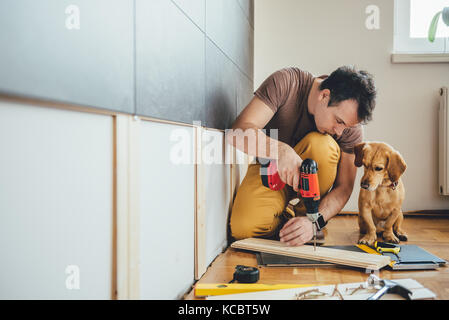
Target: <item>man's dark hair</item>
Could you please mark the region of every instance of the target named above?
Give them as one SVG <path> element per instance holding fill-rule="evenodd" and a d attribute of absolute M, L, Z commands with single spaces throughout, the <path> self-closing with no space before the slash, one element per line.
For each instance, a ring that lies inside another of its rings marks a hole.
<path fill-rule="evenodd" d="M 359 121 L 366 124 L 368 122 L 372 120 L 372 113 L 375 107 L 376 89 L 374 85 L 373 76 L 367 72 L 362 70 L 357 70 L 353 67 L 349 66 L 342 66 L 330 74 L 320 85 L 320 90 L 329 89 L 330 91 L 330 100 L 328 106 L 332 106 L 337 104 L 342 101 L 350 99 L 357 101 L 358 105 L 358 117 Z"/>

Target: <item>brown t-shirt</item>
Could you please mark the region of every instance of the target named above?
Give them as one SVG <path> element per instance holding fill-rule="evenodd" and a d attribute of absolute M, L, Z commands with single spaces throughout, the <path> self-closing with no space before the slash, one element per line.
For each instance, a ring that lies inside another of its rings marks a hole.
<path fill-rule="evenodd" d="M 271 135 L 269 129 L 278 129 L 278 140 L 288 144 L 293 147 L 309 132 L 317 130 L 313 115 L 309 114 L 307 103 L 309 94 L 314 80 L 314 76 L 308 72 L 295 67 L 290 67 L 279 70 L 270 75 L 260 86 L 254 93 L 260 99 L 272 109 L 275 113 L 273 117 L 265 127 L 267 135 Z M 363 131 L 362 127 L 359 123 L 358 125 L 344 129 L 341 136 L 334 135 L 332 136 L 339 145 L 342 151 L 348 153 L 353 153 L 353 146 L 363 141 Z M 318 78 L 325 78 L 328 76 L 321 76 Z"/>

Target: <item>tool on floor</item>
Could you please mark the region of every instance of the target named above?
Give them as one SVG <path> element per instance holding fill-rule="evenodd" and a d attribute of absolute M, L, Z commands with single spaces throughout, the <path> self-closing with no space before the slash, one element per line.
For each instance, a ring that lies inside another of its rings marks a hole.
<path fill-rule="evenodd" d="M 316 300 L 365 300 L 379 290 L 377 288 L 367 287 L 366 282 L 357 282 L 355 283 L 344 283 L 315 286 L 307 286 L 295 288 L 289 288 L 270 290 L 253 290 L 241 293 L 231 294 L 231 289 L 224 288 L 227 294 L 223 291 L 218 295 L 218 288 L 214 288 L 214 292 L 201 292 L 203 296 L 209 293 L 207 300 L 245 300 L 249 301 L 260 300 L 286 300 L 303 299 L 307 300 L 311 299 Z M 432 299 L 437 297 L 435 293 L 426 288 L 416 280 L 410 279 L 398 279 L 393 282 L 413 292 L 409 296 L 411 300 Z M 406 299 L 396 294 L 386 294 L 382 299 L 395 300 L 399 300 Z M 249 286 L 256 286 L 254 284 Z"/>
<path fill-rule="evenodd" d="M 392 252 L 382 252 L 382 253 L 374 248 L 367 246 L 368 245 L 357 244 L 356 247 L 361 250 L 368 253 L 387 256 L 391 258 L 392 262 L 388 265 L 394 270 L 425 270 L 436 269 L 440 267 L 444 266 L 448 263 L 446 261 L 438 257 L 415 245 L 393 245 L 400 248 L 398 253 Z M 393 250 L 397 252 L 397 249 Z"/>
<path fill-rule="evenodd" d="M 249 283 L 233 283 L 229 284 L 223 283 L 197 283 L 195 286 L 195 296 L 197 297 L 212 296 L 234 294 L 251 292 L 268 291 L 286 289 L 299 288 L 313 286 L 312 284 L 271 284 Z"/>
<path fill-rule="evenodd" d="M 388 243 L 375 241 L 374 246 L 375 249 L 380 253 L 394 253 L 397 257 L 401 249 L 401 247 L 397 245 Z"/>
<path fill-rule="evenodd" d="M 323 217 L 319 212 L 318 209 L 320 201 L 320 193 L 318 175 L 318 164 L 312 159 L 307 158 L 303 161 L 300 168 L 300 182 L 299 184 L 300 194 L 306 208 L 306 215 L 312 222 L 314 226 L 314 250 L 316 250 L 316 233 L 323 228 L 326 224 Z M 280 190 L 286 185 L 280 178 L 277 168 L 276 161 L 267 161 L 265 158 L 261 163 L 261 170 L 260 172 L 263 185 L 273 190 Z"/>
<path fill-rule="evenodd" d="M 254 283 L 258 281 L 260 276 L 260 273 L 258 268 L 245 266 L 243 265 L 238 265 L 235 267 L 235 271 L 233 275 L 233 279 L 228 283 L 232 283 L 236 281 L 240 283 Z"/>
<path fill-rule="evenodd" d="M 372 273 L 367 281 L 368 285 L 373 287 L 378 286 L 382 287 L 373 295 L 366 300 L 379 300 L 384 294 L 389 293 L 399 294 L 399 295 L 408 300 L 412 299 L 411 298 L 412 292 L 408 289 L 404 287 L 393 281 L 384 279 L 380 279 Z"/>

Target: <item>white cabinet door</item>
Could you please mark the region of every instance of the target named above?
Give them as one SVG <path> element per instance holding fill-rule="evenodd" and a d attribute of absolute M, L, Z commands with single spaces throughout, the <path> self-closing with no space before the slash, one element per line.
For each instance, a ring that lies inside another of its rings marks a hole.
<path fill-rule="evenodd" d="M 140 133 L 141 154 L 140 165 L 140 260 L 140 299 L 180 299 L 194 282 L 194 176 L 193 154 L 194 128 L 143 121 Z"/>
<path fill-rule="evenodd" d="M 0 295 L 0 299 L 110 299 L 112 295 L 113 237 L 113 122 L 110 116 L 30 106 L 0 101 Z"/>
<path fill-rule="evenodd" d="M 231 190 L 230 179 L 230 164 L 225 163 L 224 133 L 212 130 L 204 130 L 202 143 L 203 161 L 204 170 L 205 174 L 204 181 L 205 186 L 204 190 L 205 194 L 206 220 L 206 265 L 208 265 L 227 247 L 227 227 L 230 208 L 230 194 Z"/>

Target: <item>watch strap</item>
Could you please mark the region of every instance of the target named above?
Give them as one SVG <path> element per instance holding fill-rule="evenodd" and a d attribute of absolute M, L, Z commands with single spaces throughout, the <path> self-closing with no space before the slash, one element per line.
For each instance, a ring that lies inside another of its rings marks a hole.
<path fill-rule="evenodd" d="M 309 214 L 308 212 L 307 216 L 316 227 L 318 231 L 319 230 L 323 229 L 326 226 L 327 222 L 325 221 L 323 216 L 319 213 Z"/>
<path fill-rule="evenodd" d="M 320 215 L 320 213 L 316 212 L 318 213 L 308 213 L 306 214 L 310 221 L 312 221 L 314 223 L 317 221 Z"/>

